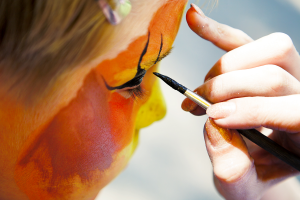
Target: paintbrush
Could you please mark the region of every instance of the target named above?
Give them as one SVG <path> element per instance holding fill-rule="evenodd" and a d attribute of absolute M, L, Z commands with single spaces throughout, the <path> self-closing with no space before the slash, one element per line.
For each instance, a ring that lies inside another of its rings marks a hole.
<path fill-rule="evenodd" d="M 239 129 L 238 132 L 247 138 L 254 143 L 270 153 L 283 161 L 299 171 L 300 171 L 300 159 L 298 156 L 279 145 L 275 142 L 261 133 L 255 129 L 251 129 L 245 130 Z M 184 86 L 178 83 L 172 79 L 156 72 L 152 73 L 161 79 L 171 87 L 176 90 L 183 94 L 188 98 L 204 109 L 206 110 L 208 107 L 212 105 L 211 103 L 204 99 L 204 98 L 193 92 Z"/>

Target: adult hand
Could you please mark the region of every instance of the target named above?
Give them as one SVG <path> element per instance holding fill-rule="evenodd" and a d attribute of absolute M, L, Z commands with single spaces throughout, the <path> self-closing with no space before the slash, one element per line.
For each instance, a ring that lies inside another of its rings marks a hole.
<path fill-rule="evenodd" d="M 210 117 L 205 126 L 204 133 L 207 150 L 213 165 L 215 186 L 226 199 L 258 199 L 262 198 L 283 199 L 290 199 L 299 198 L 299 192 L 291 192 L 296 184 L 286 187 L 288 182 L 278 185 L 275 191 L 270 187 L 287 178 L 299 174 L 296 170 L 254 144 L 243 138 L 235 131 L 229 129 L 244 129 L 257 128 L 277 143 L 295 153 L 300 155 L 300 57 L 289 37 L 282 33 L 275 33 L 254 41 L 247 35 L 241 31 L 219 23 L 205 16 L 197 6 L 193 5 L 187 14 L 187 21 L 191 29 L 202 38 L 210 41 L 221 49 L 228 51 L 211 69 L 206 76 L 204 84 L 195 90 L 198 94 L 215 104 L 207 109 L 207 113 Z M 182 105 L 183 109 L 197 115 L 203 115 L 206 111 L 186 98 Z M 280 193 L 282 188 L 286 188 L 284 193 Z"/>

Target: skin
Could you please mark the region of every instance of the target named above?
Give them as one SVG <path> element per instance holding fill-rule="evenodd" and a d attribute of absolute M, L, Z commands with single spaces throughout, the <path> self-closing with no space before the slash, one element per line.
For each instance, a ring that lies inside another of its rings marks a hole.
<path fill-rule="evenodd" d="M 187 13 L 187 21 L 191 29 L 202 38 L 210 41 L 218 47 L 228 52 L 213 66 L 206 76 L 204 84 L 198 87 L 195 91 L 214 104 L 206 110 L 209 118 L 204 127 L 204 134 L 207 150 L 213 166 L 215 187 L 225 199 L 299 199 L 299 183 L 293 179 L 285 179 L 299 174 L 299 172 L 241 136 L 235 131 L 230 129 L 243 129 L 256 128 L 276 142 L 300 156 L 300 122 L 299 107 L 300 93 L 300 72 L 299 68 L 300 62 L 300 57 L 289 37 L 282 33 L 274 33 L 254 41 L 241 31 L 219 23 L 205 16 L 199 8 L 194 5 Z M 205 111 L 186 98 L 182 104 L 183 109 L 195 115 L 204 115 Z"/>
<path fill-rule="evenodd" d="M 0 193 L 2 199 L 94 199 L 100 190 L 122 171 L 127 164 L 137 144 L 139 129 L 145 127 L 162 118 L 166 111 L 157 80 L 151 73 L 158 70 L 158 63 L 154 64 L 159 55 L 164 55 L 170 50 L 177 34 L 185 5 L 187 0 L 152 0 L 136 1 L 132 0 L 133 14 L 128 16 L 121 24 L 116 27 L 116 32 L 125 33 L 115 35 L 112 41 L 113 48 L 88 64 L 61 76 L 61 82 L 54 87 L 48 96 L 43 99 L 36 105 L 29 108 L 18 102 L 6 97 L 1 100 L 0 105 L 2 111 L 0 115 L 1 123 L 0 167 L 1 173 Z M 109 90 L 107 86 L 116 87 L 124 84 L 134 78 L 137 72 L 139 63 L 141 68 L 147 71 L 141 86 L 145 94 L 142 99 L 127 98 L 123 91 L 117 90 Z M 142 53 L 147 45 L 147 50 L 143 56 Z"/>

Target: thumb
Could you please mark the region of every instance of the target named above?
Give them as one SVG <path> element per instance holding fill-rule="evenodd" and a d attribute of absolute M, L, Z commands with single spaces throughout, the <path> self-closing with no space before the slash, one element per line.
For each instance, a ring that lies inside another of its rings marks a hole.
<path fill-rule="evenodd" d="M 218 191 L 227 199 L 256 199 L 260 198 L 265 188 L 262 183 L 260 185 L 257 175 L 254 163 L 248 152 L 247 148 L 241 136 L 234 130 L 224 129 L 217 126 L 211 118 L 206 122 L 204 129 L 204 134 L 206 145 L 207 150 L 213 166 L 215 185 Z"/>

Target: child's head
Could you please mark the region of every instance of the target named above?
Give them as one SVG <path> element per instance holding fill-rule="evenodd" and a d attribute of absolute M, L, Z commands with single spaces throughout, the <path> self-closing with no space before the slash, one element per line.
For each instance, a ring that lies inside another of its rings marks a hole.
<path fill-rule="evenodd" d="M 4 0 L 0 2 L 0 25 L 1 29 L 0 40 L 0 56 L 1 84 L 2 90 L 7 89 L 9 93 L 14 95 L 18 98 L 33 100 L 50 88 L 59 76 L 63 73 L 85 64 L 103 53 L 112 33 L 112 27 L 107 24 L 104 16 L 96 1 L 92 0 L 44 0 L 40 1 L 26 0 Z"/>
<path fill-rule="evenodd" d="M 108 23 L 96 1 L 92 0 L 2 0 L 0 4 L 0 28 L 6 30 L 1 33 L 0 52 L 1 83 L 0 92 L 0 125 L 1 129 L 0 154 L 0 169 L 0 177 L 5 177 L 0 182 L 0 193 L 4 198 L 13 193 L 15 199 L 20 199 L 22 195 L 26 195 L 31 199 L 82 199 L 82 196 L 91 199 L 126 166 L 137 144 L 139 130 L 162 118 L 166 112 L 160 92 L 158 81 L 152 73 L 158 69 L 158 63 L 171 49 L 179 27 L 183 11 L 187 0 L 131 0 L 133 10 L 120 24 L 113 26 Z M 24 104 L 29 94 L 30 104 Z M 2 191 L 1 188 L 11 188 Z"/>

